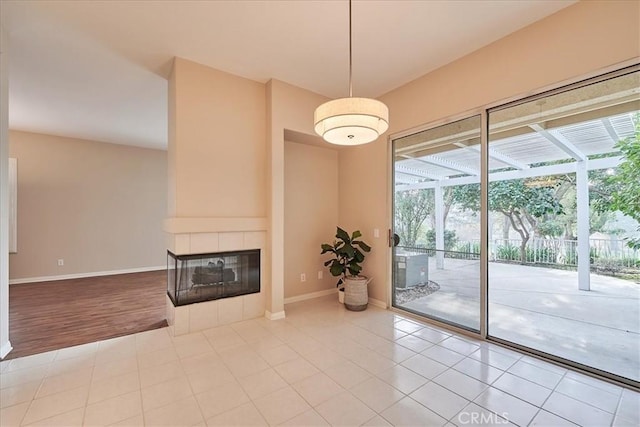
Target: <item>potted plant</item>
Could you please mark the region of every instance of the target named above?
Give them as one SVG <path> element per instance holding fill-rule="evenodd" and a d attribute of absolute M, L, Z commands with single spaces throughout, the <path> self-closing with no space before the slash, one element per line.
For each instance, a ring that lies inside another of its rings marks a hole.
<path fill-rule="evenodd" d="M 358 240 L 362 235 L 360 231 L 356 230 L 351 235 L 338 226 L 333 244 L 321 244 L 322 251 L 321 254 L 329 253 L 334 256 L 324 263 L 334 277 L 339 277 L 337 284 L 338 288 L 344 287 L 344 304 L 347 309 L 355 311 L 360 311 L 367 308 L 368 298 L 367 286 L 370 280 L 363 276 L 359 275 L 362 269 L 361 263 L 363 262 L 365 257 L 364 252 L 370 252 L 371 248 L 363 240 Z"/>

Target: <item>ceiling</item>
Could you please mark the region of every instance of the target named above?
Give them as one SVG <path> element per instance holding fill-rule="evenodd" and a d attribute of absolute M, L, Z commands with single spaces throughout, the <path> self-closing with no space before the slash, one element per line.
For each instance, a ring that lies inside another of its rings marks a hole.
<path fill-rule="evenodd" d="M 348 2 L 335 0 L 263 1 L 23 1 L 1 0 L 0 5 L 1 25 L 10 40 L 9 69 L 9 126 L 14 129 L 153 148 L 165 149 L 167 144 L 167 78 L 173 56 L 178 56 L 260 82 L 274 78 L 334 98 L 348 95 Z M 433 0 L 359 1 L 353 2 L 353 76 L 354 96 L 377 97 L 387 92 L 572 4 L 574 0 L 496 1 L 474 0 L 444 1 Z"/>

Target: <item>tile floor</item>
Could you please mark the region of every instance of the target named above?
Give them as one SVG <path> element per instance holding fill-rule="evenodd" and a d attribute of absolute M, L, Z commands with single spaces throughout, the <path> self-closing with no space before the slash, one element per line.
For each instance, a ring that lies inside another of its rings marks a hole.
<path fill-rule="evenodd" d="M 482 425 L 557 426 L 574 425 L 597 426 L 640 426 L 640 394 L 495 345 L 452 334 L 373 306 L 363 312 L 348 312 L 331 296 L 288 305 L 286 320 L 274 321 L 259 318 L 173 338 L 166 328 L 7 361 L 0 363 L 0 422 L 1 426 L 24 425 L 63 426 L 87 425 L 154 426 L 248 426 L 269 425 L 308 426 L 340 425 L 349 426 L 447 426 Z"/>

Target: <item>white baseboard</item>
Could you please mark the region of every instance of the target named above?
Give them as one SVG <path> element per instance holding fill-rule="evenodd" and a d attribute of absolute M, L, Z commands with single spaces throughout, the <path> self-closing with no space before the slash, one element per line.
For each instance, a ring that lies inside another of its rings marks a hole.
<path fill-rule="evenodd" d="M 337 292 L 337 288 L 330 289 L 321 291 L 319 291 L 305 294 L 287 298 L 284 299 L 284 305 L 291 303 L 298 302 L 333 294 Z"/>
<path fill-rule="evenodd" d="M 277 320 L 284 319 L 285 317 L 285 312 L 284 310 L 279 312 L 273 313 L 267 310 L 265 310 L 265 317 L 269 320 Z"/>
<path fill-rule="evenodd" d="M 372 305 L 383 309 L 387 309 L 387 304 L 384 302 L 376 299 L 370 298 L 368 299 L 368 303 Z"/>
<path fill-rule="evenodd" d="M 116 270 L 71 274 L 65 275 L 49 276 L 14 279 L 9 280 L 9 285 L 16 284 L 42 282 L 72 279 L 112 275 L 136 273 L 153 271 L 166 270 L 167 266 L 154 266 L 152 267 L 146 267 Z"/>
<path fill-rule="evenodd" d="M 8 354 L 13 348 L 10 342 L 11 341 L 8 341 L 1 346 L 3 347 L 0 347 L 0 359 L 6 358 L 4 357 L 8 355 Z"/>

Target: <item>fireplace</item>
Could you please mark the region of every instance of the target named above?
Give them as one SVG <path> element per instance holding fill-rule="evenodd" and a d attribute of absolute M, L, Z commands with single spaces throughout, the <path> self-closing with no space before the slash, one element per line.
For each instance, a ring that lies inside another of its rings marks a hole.
<path fill-rule="evenodd" d="M 260 293 L 260 249 L 200 254 L 177 255 L 167 250 L 167 294 L 175 307 L 201 302 L 256 293 Z"/>

